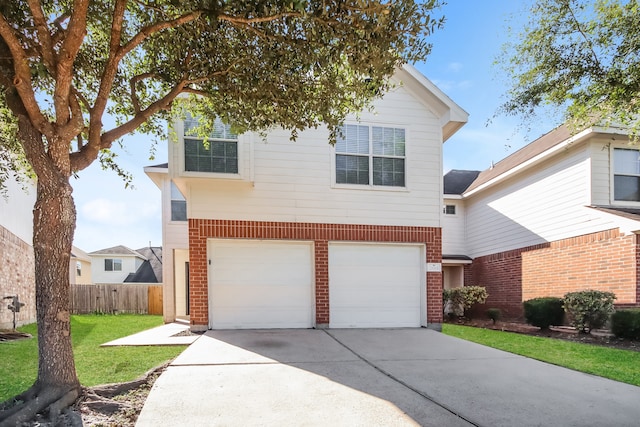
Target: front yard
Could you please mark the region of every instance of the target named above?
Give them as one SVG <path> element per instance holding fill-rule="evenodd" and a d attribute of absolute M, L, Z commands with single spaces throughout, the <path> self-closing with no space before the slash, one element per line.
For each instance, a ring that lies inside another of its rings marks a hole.
<path fill-rule="evenodd" d="M 73 315 L 71 321 L 72 337 L 77 373 L 82 385 L 88 387 L 100 384 L 125 382 L 138 378 L 151 369 L 173 359 L 184 350 L 185 346 L 121 347 L 99 347 L 103 343 L 163 324 L 161 316 L 135 315 Z M 0 403 L 29 388 L 37 377 L 38 357 L 37 338 L 0 343 Z M 37 332 L 36 325 L 32 324 L 18 329 L 36 336 Z"/>
<path fill-rule="evenodd" d="M 640 386 L 640 351 L 624 350 L 561 340 L 466 326 L 443 324 L 443 333 L 452 336 L 560 366 L 634 385 Z"/>

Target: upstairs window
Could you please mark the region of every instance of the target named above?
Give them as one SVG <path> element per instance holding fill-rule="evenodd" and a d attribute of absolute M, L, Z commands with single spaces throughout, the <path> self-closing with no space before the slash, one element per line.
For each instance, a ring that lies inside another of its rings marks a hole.
<path fill-rule="evenodd" d="M 82 272 L 82 266 L 81 262 L 77 261 L 76 264 L 76 274 L 79 278 L 81 276 Z"/>
<path fill-rule="evenodd" d="M 184 197 L 180 191 L 172 181 L 171 183 L 171 221 L 187 221 L 187 214 L 186 201 Z"/>
<path fill-rule="evenodd" d="M 122 271 L 122 260 L 120 259 L 105 259 L 105 271 Z"/>
<path fill-rule="evenodd" d="M 192 129 L 198 125 L 197 120 L 188 116 L 184 123 L 185 171 L 196 172 L 223 173 L 238 174 L 238 136 L 231 131 L 230 125 L 225 124 L 219 119 L 215 119 L 215 129 L 208 138 L 206 142 L 202 139 L 193 135 Z"/>
<path fill-rule="evenodd" d="M 405 187 L 405 129 L 399 128 L 359 125 L 344 125 L 341 130 L 342 136 L 338 136 L 335 147 L 336 155 L 336 184 L 346 184 Z"/>
<path fill-rule="evenodd" d="M 640 201 L 640 151 L 631 149 L 621 149 L 615 148 L 614 153 L 614 201 L 636 202 Z"/>
<path fill-rule="evenodd" d="M 443 209 L 443 213 L 447 215 L 455 215 L 456 213 L 456 206 L 454 205 L 445 205 Z"/>

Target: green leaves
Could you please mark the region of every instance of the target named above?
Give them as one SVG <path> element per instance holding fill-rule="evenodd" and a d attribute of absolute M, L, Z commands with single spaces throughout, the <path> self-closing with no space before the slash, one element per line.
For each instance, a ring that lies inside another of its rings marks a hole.
<path fill-rule="evenodd" d="M 553 107 L 563 111 L 564 119 L 577 130 L 597 123 L 606 125 L 621 124 L 630 127 L 633 134 L 637 134 L 640 118 L 640 15 L 637 1 L 633 0 L 542 0 L 534 3 L 530 10 L 530 21 L 516 37 L 515 43 L 505 45 L 502 56 L 498 60 L 511 79 L 511 88 L 507 94 L 507 99 L 499 109 L 500 113 L 519 115 L 529 119 L 542 108 Z"/>

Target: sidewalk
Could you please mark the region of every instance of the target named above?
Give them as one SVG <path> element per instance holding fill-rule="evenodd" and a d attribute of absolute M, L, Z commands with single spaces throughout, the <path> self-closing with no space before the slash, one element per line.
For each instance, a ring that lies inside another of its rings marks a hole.
<path fill-rule="evenodd" d="M 190 333 L 188 324 L 180 323 L 170 323 L 164 325 L 105 343 L 101 345 L 102 347 L 113 346 L 148 346 L 171 345 L 190 345 L 198 339 L 200 335 Z"/>

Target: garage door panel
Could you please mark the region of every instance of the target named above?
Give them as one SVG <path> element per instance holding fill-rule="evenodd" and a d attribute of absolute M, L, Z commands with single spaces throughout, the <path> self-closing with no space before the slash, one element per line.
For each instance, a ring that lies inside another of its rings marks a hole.
<path fill-rule="evenodd" d="M 212 240 L 210 244 L 210 254 L 211 264 L 209 281 L 210 327 L 217 329 L 272 328 L 306 328 L 312 326 L 312 246 L 310 242 L 295 242 L 244 240 Z"/>
<path fill-rule="evenodd" d="M 420 327 L 422 304 L 421 299 L 424 275 L 422 266 L 423 252 L 422 247 L 417 245 L 349 244 L 336 243 L 329 246 L 330 326 L 335 328 L 346 327 Z"/>

